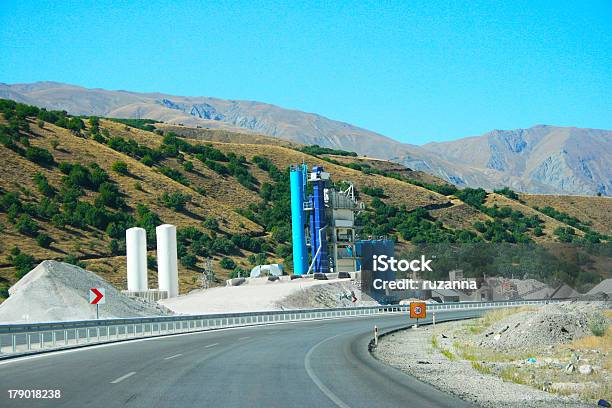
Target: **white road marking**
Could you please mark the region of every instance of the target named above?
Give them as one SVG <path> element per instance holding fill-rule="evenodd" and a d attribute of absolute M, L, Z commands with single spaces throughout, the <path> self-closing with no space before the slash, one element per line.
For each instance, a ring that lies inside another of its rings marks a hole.
<path fill-rule="evenodd" d="M 211 344 L 204 347 L 207 348 L 213 347 L 219 344 L 220 343 L 215 343 Z"/>
<path fill-rule="evenodd" d="M 181 354 L 178 354 L 164 358 L 164 360 L 169 360 L 183 355 Z"/>
<path fill-rule="evenodd" d="M 112 384 L 116 384 L 136 374 L 136 372 L 131 372 L 129 373 L 124 375 L 110 382 Z"/>
<path fill-rule="evenodd" d="M 308 375 L 315 384 L 337 407 L 342 408 L 351 408 L 345 403 L 335 394 L 327 387 L 323 383 L 317 376 L 314 372 L 311 365 L 311 356 L 315 349 L 324 343 L 337 337 L 342 334 L 339 334 L 323 340 L 318 343 L 309 350 L 304 359 L 305 369 Z"/>
<path fill-rule="evenodd" d="M 243 340 L 248 339 L 252 336 L 245 336 L 247 337 L 242 337 L 238 339 L 239 341 Z"/>

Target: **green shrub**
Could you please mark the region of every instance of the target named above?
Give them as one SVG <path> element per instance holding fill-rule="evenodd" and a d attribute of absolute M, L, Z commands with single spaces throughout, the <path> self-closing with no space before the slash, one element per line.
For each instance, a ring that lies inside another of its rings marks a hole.
<path fill-rule="evenodd" d="M 116 172 L 123 175 L 129 175 L 128 164 L 122 161 L 117 161 L 112 164 L 111 169 Z"/>
<path fill-rule="evenodd" d="M 35 262 L 34 257 L 28 254 L 22 252 L 19 248 L 15 247 L 11 252 L 11 255 L 9 255 L 8 259 L 16 270 L 15 276 L 20 279 L 31 270 L 33 269 Z"/>
<path fill-rule="evenodd" d="M 25 154 L 26 158 L 31 161 L 44 166 L 49 166 L 55 163 L 53 156 L 49 151 L 43 148 L 35 147 L 28 147 Z"/>
<path fill-rule="evenodd" d="M 225 257 L 220 260 L 219 264 L 223 269 L 232 270 L 236 268 L 236 264 L 231 258 Z"/>
<path fill-rule="evenodd" d="M 82 268 L 83 268 L 87 267 L 85 263 L 79 260 L 77 256 L 73 254 L 70 254 L 65 257 L 64 256 L 63 262 Z"/>
<path fill-rule="evenodd" d="M 181 172 L 168 166 L 164 166 L 159 169 L 161 173 L 170 178 L 184 185 L 188 186 L 189 182 L 184 176 Z"/>
<path fill-rule="evenodd" d="M 57 191 L 49 183 L 47 178 L 44 174 L 40 173 L 36 173 L 33 177 L 34 182 L 35 182 L 40 193 L 48 197 L 53 197 Z"/>
<path fill-rule="evenodd" d="M 53 240 L 50 236 L 44 233 L 39 233 L 36 239 L 38 245 L 44 248 L 49 248 Z"/>
<path fill-rule="evenodd" d="M 504 187 L 504 188 L 496 190 L 494 190 L 495 193 L 503 195 L 509 198 L 514 200 L 518 200 L 519 197 L 517 193 L 512 190 L 508 187 Z"/>
<path fill-rule="evenodd" d="M 601 316 L 599 316 L 592 318 L 589 322 L 589 327 L 593 335 L 600 337 L 604 336 L 605 333 L 607 329 L 608 325 L 605 319 Z"/>
<path fill-rule="evenodd" d="M 40 228 L 38 224 L 29 216 L 23 213 L 18 220 L 16 226 L 17 230 L 21 233 L 30 236 L 36 236 Z"/>
<path fill-rule="evenodd" d="M 241 277 L 247 277 L 249 276 L 249 272 L 240 267 L 235 267 L 230 273 L 229 278 L 230 276 L 230 279 Z"/>
<path fill-rule="evenodd" d="M 197 257 L 192 254 L 186 254 L 180 258 L 180 262 L 184 267 L 189 268 L 191 269 L 195 267 L 197 262 Z"/>
<path fill-rule="evenodd" d="M 173 209 L 176 211 L 183 211 L 187 203 L 191 202 L 191 198 L 189 195 L 178 192 L 174 192 L 169 194 L 166 192 L 164 192 L 161 198 L 162 203 L 165 207 Z"/>
<path fill-rule="evenodd" d="M 213 231 L 217 231 L 219 229 L 219 225 L 217 220 L 216 219 L 212 217 L 209 217 L 204 220 L 202 224 L 205 228 L 206 228 Z"/>
<path fill-rule="evenodd" d="M 193 171 L 194 167 L 193 163 L 190 161 L 185 161 L 183 164 L 184 171 L 185 170 L 189 172 Z"/>
<path fill-rule="evenodd" d="M 385 198 L 386 196 L 383 189 L 379 187 L 367 187 L 367 186 L 362 188 L 362 192 L 373 197 Z"/>

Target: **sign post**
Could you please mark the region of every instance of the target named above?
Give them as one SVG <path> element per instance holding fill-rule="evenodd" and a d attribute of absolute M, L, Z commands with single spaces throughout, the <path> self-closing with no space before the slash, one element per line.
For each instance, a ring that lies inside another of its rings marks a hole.
<path fill-rule="evenodd" d="M 416 325 L 418 328 L 418 319 L 420 318 L 425 319 L 426 317 L 426 303 L 422 302 L 411 302 L 410 305 L 410 319 L 415 318 L 416 320 Z"/>
<path fill-rule="evenodd" d="M 105 292 L 105 288 L 90 288 L 89 293 L 89 303 L 92 304 L 96 305 L 96 319 L 99 319 L 99 305 L 102 304 L 106 303 Z"/>

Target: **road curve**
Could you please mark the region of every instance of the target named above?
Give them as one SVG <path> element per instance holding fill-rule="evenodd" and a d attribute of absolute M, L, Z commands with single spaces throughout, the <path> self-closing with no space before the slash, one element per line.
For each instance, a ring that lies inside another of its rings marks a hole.
<path fill-rule="evenodd" d="M 440 391 L 374 359 L 366 349 L 375 324 L 383 331 L 413 323 L 404 315 L 388 315 L 270 325 L 221 330 L 118 343 L 40 355 L 0 362 L 0 407 L 7 407 L 221 407 L 315 407 L 319 408 L 426 407 L 469 407 L 468 403 Z M 61 399 L 9 399 L 9 390 L 61 390 Z M 437 320 L 463 318 L 479 315 L 482 311 L 437 312 Z"/>

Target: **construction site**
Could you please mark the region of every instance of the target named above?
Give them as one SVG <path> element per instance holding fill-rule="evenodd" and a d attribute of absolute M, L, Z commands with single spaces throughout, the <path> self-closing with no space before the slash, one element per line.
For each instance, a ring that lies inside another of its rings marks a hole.
<path fill-rule="evenodd" d="M 415 299 L 435 303 L 532 299 L 568 299 L 584 296 L 567 285 L 550 286 L 534 279 L 491 277 L 479 278 L 476 290 L 433 289 L 423 290 L 383 290 L 374 288 L 372 282 L 376 279 L 394 282 L 396 277 L 392 271 L 376 272 L 372 260 L 374 255 L 393 257 L 395 253 L 395 241 L 386 237 L 362 236 L 357 220 L 359 214 L 366 206 L 356 198 L 354 185 L 346 180 L 336 184 L 324 167 L 301 164 L 290 167 L 292 249 L 293 253 L 292 275 L 287 274 L 285 264 L 268 264 L 254 266 L 248 275 L 229 279 L 221 286 L 209 285 L 206 279 L 212 267 L 206 264 L 202 276 L 204 287 L 179 296 L 176 226 L 167 224 L 156 227 L 157 263 L 157 287 L 150 288 L 147 276 L 147 234 L 143 228 L 133 227 L 126 230 L 126 262 L 127 288 L 116 288 L 95 274 L 74 266 L 53 261 L 45 261 L 9 289 L 10 296 L 0 307 L 0 322 L 46 321 L 88 319 L 96 315 L 86 299 L 87 288 L 107 287 L 108 304 L 100 309 L 103 317 L 125 317 L 172 314 L 197 314 L 308 308 L 369 306 L 381 304 L 405 304 Z M 609 279 L 592 290 L 588 295 L 602 298 L 611 297 Z M 465 278 L 462 270 L 451 270 L 447 282 L 462 282 L 475 279 Z M 414 279 L 421 279 L 416 273 Z"/>

